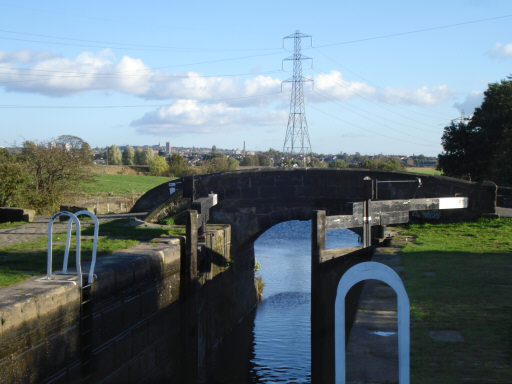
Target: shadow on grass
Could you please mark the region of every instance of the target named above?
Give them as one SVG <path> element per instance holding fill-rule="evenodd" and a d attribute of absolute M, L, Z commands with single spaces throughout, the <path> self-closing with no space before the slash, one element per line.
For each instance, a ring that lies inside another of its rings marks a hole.
<path fill-rule="evenodd" d="M 510 364 L 512 357 L 512 283 L 510 278 L 512 271 L 512 219 L 481 219 L 474 222 L 446 224 L 411 225 L 405 234 L 415 237 L 415 242 L 402 249 L 401 260 L 404 269 L 402 274 L 411 304 L 411 375 L 411 382 L 426 383 L 458 383 L 471 381 L 508 383 L 512 381 L 512 368 Z M 463 337 L 462 342 L 436 341 L 431 336 L 431 331 L 455 331 Z"/>

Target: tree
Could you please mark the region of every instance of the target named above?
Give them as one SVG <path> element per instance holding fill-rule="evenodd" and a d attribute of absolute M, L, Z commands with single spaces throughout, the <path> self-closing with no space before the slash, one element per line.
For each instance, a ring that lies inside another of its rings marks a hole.
<path fill-rule="evenodd" d="M 169 166 L 164 157 L 160 156 L 154 156 L 150 164 L 150 174 L 156 176 L 163 176 L 168 174 L 169 170 Z"/>
<path fill-rule="evenodd" d="M 0 148 L 0 206 L 6 207 L 19 206 L 23 206 L 23 192 L 25 188 L 28 176 L 25 167 L 21 164 L 4 148 Z"/>
<path fill-rule="evenodd" d="M 475 178 L 479 155 L 474 151 L 478 149 L 478 145 L 475 141 L 479 136 L 473 126 L 464 121 L 456 122 L 452 121 L 450 125 L 444 128 L 444 132 L 442 138 L 442 144 L 445 151 L 438 156 L 438 166 L 446 176 L 458 177 L 470 180 Z"/>
<path fill-rule="evenodd" d="M 257 155 L 259 165 L 261 166 L 270 167 L 268 166 L 273 166 L 273 162 L 272 158 L 264 154 L 261 154 L 261 153 Z"/>
<path fill-rule="evenodd" d="M 313 168 L 324 168 L 327 166 L 326 163 L 316 157 L 312 157 L 308 165 L 309 166 Z"/>
<path fill-rule="evenodd" d="M 122 163 L 122 155 L 120 149 L 115 145 L 113 145 L 107 148 L 107 163 L 110 165 L 121 165 Z"/>
<path fill-rule="evenodd" d="M 135 164 L 140 165 L 150 165 L 152 160 L 154 156 L 153 150 L 149 147 L 145 147 L 144 149 L 139 148 L 135 151 L 135 155 L 134 160 L 135 160 Z"/>
<path fill-rule="evenodd" d="M 258 166 L 259 164 L 259 160 L 256 156 L 252 155 L 247 155 L 240 161 L 240 165 L 245 166 Z"/>
<path fill-rule="evenodd" d="M 330 168 L 347 168 L 348 166 L 344 161 L 339 159 L 336 159 L 332 161 L 328 164 L 329 169 Z"/>
<path fill-rule="evenodd" d="M 488 88 L 484 93 L 484 99 L 482 105 L 476 109 L 471 119 L 467 122 L 452 123 L 444 129 L 442 140 L 444 152 L 439 155 L 439 167 L 446 175 L 476 180 L 490 179 L 501 185 L 512 185 L 512 128 L 512 76 L 497 83 L 489 84 Z"/>
<path fill-rule="evenodd" d="M 122 155 L 122 164 L 127 165 L 133 165 L 135 164 L 134 160 L 135 156 L 135 152 L 134 148 L 128 145 L 127 145 Z"/>
<path fill-rule="evenodd" d="M 169 160 L 169 170 L 171 175 L 179 177 L 182 177 L 188 174 L 189 170 L 189 167 L 186 161 L 181 155 L 177 154 L 172 154 Z"/>
<path fill-rule="evenodd" d="M 203 157 L 203 161 L 209 161 L 215 158 L 223 158 L 227 157 L 223 154 L 212 150 L 211 152 L 204 155 Z"/>
<path fill-rule="evenodd" d="M 26 172 L 27 176 L 25 188 L 23 192 L 23 200 L 31 207 L 41 212 L 50 212 L 56 209 L 65 195 L 77 191 L 81 182 L 88 180 L 89 176 L 87 166 L 90 162 L 90 158 L 84 155 L 84 142 L 79 146 L 67 145 L 60 145 L 59 141 L 55 142 L 37 144 L 28 140 L 23 146 L 22 153 L 17 160 Z"/>
<path fill-rule="evenodd" d="M 64 148 L 69 151 L 74 151 L 75 155 L 81 158 L 84 164 L 91 164 L 93 159 L 93 154 L 91 148 L 88 143 L 79 137 L 71 135 L 61 135 L 56 139 L 55 143 L 56 145 Z"/>
<path fill-rule="evenodd" d="M 239 167 L 239 161 L 236 159 L 232 157 L 229 157 L 228 160 L 228 170 L 237 170 Z"/>

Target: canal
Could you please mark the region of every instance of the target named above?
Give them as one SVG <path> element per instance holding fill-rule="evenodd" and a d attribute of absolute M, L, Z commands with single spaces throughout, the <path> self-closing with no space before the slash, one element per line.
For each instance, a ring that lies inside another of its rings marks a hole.
<path fill-rule="evenodd" d="M 261 235 L 255 243 L 255 257 L 259 267 L 256 274 L 262 278 L 264 284 L 263 299 L 253 314 L 243 323 L 238 328 L 222 346 L 216 376 L 211 382 L 222 383 L 311 383 L 310 320 L 310 284 L 311 272 L 310 247 L 311 221 L 290 221 L 276 225 Z M 327 231 L 326 243 L 328 248 L 339 248 L 360 245 L 358 236 L 348 229 Z"/>

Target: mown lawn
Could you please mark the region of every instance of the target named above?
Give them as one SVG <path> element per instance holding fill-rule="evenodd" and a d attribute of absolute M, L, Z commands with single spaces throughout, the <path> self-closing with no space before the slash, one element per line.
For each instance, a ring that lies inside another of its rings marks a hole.
<path fill-rule="evenodd" d="M 430 168 L 426 167 L 422 168 L 418 167 L 407 167 L 406 170 L 407 172 L 414 173 L 429 175 L 442 175 L 442 171 L 440 171 L 434 168 Z"/>
<path fill-rule="evenodd" d="M 482 219 L 474 222 L 443 224 L 410 225 L 405 234 L 414 238 L 401 252 L 405 285 L 411 302 L 411 367 L 411 383 L 512 383 L 512 218 Z M 463 338 L 463 342 L 446 342 L 436 341 L 431 338 L 430 331 L 457 331 Z"/>
<path fill-rule="evenodd" d="M 27 222 L 21 221 L 17 222 L 6 222 L 0 223 L 0 229 L 6 229 L 14 227 L 16 227 L 27 224 Z"/>
<path fill-rule="evenodd" d="M 93 174 L 94 181 L 82 183 L 79 190 L 86 195 L 98 196 L 99 195 L 123 196 L 128 195 L 140 195 L 161 184 L 171 180 L 167 177 L 139 175 L 99 174 Z"/>
<path fill-rule="evenodd" d="M 0 248 L 0 287 L 17 283 L 36 275 L 42 275 L 46 273 L 47 248 L 47 237 L 41 237 L 38 241 L 23 243 L 8 247 Z M 120 219 L 106 223 L 100 224 L 97 252 L 98 257 L 110 254 L 117 250 L 129 248 L 141 242 L 168 235 L 174 236 L 182 233 L 180 229 L 164 228 L 152 228 L 136 227 L 128 225 L 128 219 Z M 64 252 L 66 233 L 53 234 L 53 270 L 61 270 Z M 90 261 L 93 243 L 91 239 L 82 238 L 81 245 L 81 257 L 83 261 Z M 75 266 L 75 255 L 74 251 L 75 237 L 73 235 L 69 260 L 69 266 Z M 82 230 L 82 235 L 93 236 L 93 226 Z"/>

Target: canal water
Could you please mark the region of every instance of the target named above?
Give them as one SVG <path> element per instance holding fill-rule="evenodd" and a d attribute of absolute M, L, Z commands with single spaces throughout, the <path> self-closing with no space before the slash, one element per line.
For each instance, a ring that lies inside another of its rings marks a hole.
<path fill-rule="evenodd" d="M 221 368 L 225 371 L 215 382 L 234 383 L 311 383 L 310 325 L 310 276 L 311 272 L 310 249 L 311 221 L 290 221 L 276 225 L 259 237 L 255 243 L 255 255 L 259 268 L 256 275 L 262 277 L 264 285 L 263 299 L 252 316 L 235 332 L 231 341 L 231 351 L 226 351 L 232 358 L 231 363 Z M 327 248 L 340 248 L 360 245 L 358 236 L 347 229 L 327 231 L 326 244 Z"/>

